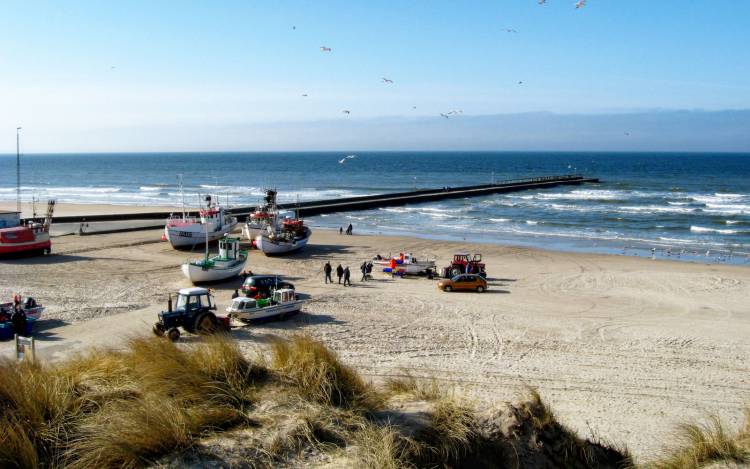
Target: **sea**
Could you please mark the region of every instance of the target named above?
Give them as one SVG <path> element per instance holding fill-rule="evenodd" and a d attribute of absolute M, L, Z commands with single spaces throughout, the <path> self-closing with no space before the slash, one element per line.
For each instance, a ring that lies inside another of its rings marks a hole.
<path fill-rule="evenodd" d="M 566 251 L 597 252 L 703 262 L 723 262 L 750 265 L 750 154 L 701 153 L 495 152 L 261 152 L 253 153 L 159 153 L 45 154 L 22 155 L 22 197 L 25 202 L 53 198 L 66 203 L 181 207 L 181 203 L 196 208 L 205 194 L 215 194 L 224 206 L 257 205 L 265 188 L 277 188 L 281 202 L 329 199 L 428 188 L 455 187 L 521 178 L 574 173 L 599 178 L 601 183 L 545 189 L 311 217 L 307 222 L 313 226 L 336 228 L 352 223 L 355 233 L 416 236 L 434 239 L 527 246 Z M 0 201 L 16 200 L 16 155 L 0 155 Z"/>

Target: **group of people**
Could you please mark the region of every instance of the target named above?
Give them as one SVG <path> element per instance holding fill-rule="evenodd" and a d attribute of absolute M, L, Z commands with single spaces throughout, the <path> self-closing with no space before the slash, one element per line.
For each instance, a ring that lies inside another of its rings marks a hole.
<path fill-rule="evenodd" d="M 349 266 L 343 267 L 340 263 L 335 269 L 339 284 L 341 284 L 343 278 L 343 286 L 351 286 L 351 272 Z M 364 261 L 360 267 L 362 275 L 361 281 L 367 281 L 371 276 L 373 266 L 372 262 Z M 333 284 L 332 274 L 334 270 L 330 262 L 326 262 L 323 269 L 325 276 L 324 282 Z"/>
<path fill-rule="evenodd" d="M 353 233 L 353 227 L 351 223 L 350 223 L 347 228 L 345 232 L 346 235 L 352 235 Z M 339 235 L 344 234 L 344 230 L 343 227 L 340 227 L 339 230 Z"/>

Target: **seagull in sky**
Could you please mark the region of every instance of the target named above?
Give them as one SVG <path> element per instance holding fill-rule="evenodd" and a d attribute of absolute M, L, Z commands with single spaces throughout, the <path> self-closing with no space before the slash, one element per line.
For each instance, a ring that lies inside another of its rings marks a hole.
<path fill-rule="evenodd" d="M 308 94 L 304 94 L 300 95 L 303 97 L 308 97 Z"/>
<path fill-rule="evenodd" d="M 524 84 L 523 83 L 523 81 L 518 81 L 518 85 Z"/>
<path fill-rule="evenodd" d="M 295 30 L 296 30 L 296 26 L 292 26 L 292 29 Z"/>
<path fill-rule="evenodd" d="M 546 0 L 538 0 L 538 4 L 541 5 L 542 5 L 546 4 Z"/>
<path fill-rule="evenodd" d="M 340 160 L 339 159 L 339 164 L 343 164 L 349 159 L 353 159 L 357 157 L 358 156 L 353 154 L 345 157 Z"/>
<path fill-rule="evenodd" d="M 393 80 L 383 77 L 382 80 L 384 83 L 389 84 L 393 84 L 394 82 Z"/>
<path fill-rule="evenodd" d="M 575 5 L 575 8 L 578 9 L 583 8 L 586 4 L 586 0 L 578 0 Z"/>
<path fill-rule="evenodd" d="M 322 46 L 321 45 L 320 50 L 323 52 L 330 52 L 333 50 L 330 47 Z"/>
<path fill-rule="evenodd" d="M 440 116 L 446 118 L 444 119 L 449 119 L 449 115 L 444 113 L 440 113 Z"/>
<path fill-rule="evenodd" d="M 507 28 L 506 27 L 505 32 L 510 33 L 517 33 L 517 30 L 509 28 Z"/>
<path fill-rule="evenodd" d="M 630 136 L 630 133 L 628 132 L 624 132 L 625 137 L 626 136 Z"/>
<path fill-rule="evenodd" d="M 412 106 L 412 109 L 415 110 L 417 109 L 417 106 Z"/>
<path fill-rule="evenodd" d="M 351 111 L 349 110 L 342 110 L 342 114 L 343 113 L 348 115 L 351 114 Z"/>

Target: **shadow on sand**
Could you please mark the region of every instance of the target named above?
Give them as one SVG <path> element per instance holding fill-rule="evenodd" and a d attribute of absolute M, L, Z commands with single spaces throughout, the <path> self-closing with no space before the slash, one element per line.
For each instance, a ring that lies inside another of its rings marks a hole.
<path fill-rule="evenodd" d="M 36 265 L 59 264 L 72 262 L 89 261 L 94 260 L 91 258 L 77 255 L 57 254 L 53 254 L 42 256 L 8 257 L 0 258 L 0 263 L 6 264 L 25 265 Z"/>

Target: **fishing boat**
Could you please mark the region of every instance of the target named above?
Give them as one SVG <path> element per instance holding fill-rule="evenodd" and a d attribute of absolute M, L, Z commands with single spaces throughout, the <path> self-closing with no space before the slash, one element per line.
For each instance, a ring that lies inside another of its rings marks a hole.
<path fill-rule="evenodd" d="M 15 255 L 38 254 L 49 254 L 51 251 L 51 241 L 49 232 L 55 201 L 51 199 L 48 203 L 48 212 L 43 222 L 39 222 L 35 220 L 28 221 L 24 226 L 20 222 L 20 213 L 16 212 L 0 212 L 0 219 L 3 221 L 0 224 L 0 257 L 7 257 Z"/>
<path fill-rule="evenodd" d="M 401 253 L 396 257 L 376 255 L 371 262 L 375 265 L 381 268 L 385 272 L 389 272 L 405 274 L 410 275 L 417 275 L 424 274 L 429 270 L 436 272 L 436 264 L 434 260 L 422 259 L 418 260 L 412 253 Z"/>
<path fill-rule="evenodd" d="M 269 225 L 256 237 L 255 244 L 257 248 L 267 255 L 276 255 L 283 254 L 300 249 L 306 245 L 310 238 L 312 233 L 309 227 L 305 226 L 303 220 L 296 218 L 286 218 Z"/>
<path fill-rule="evenodd" d="M 248 218 L 243 229 L 243 234 L 248 240 L 253 241 L 268 225 L 272 223 L 277 213 L 276 200 L 277 191 L 268 189 L 264 198 L 264 203 L 253 212 Z"/>
<path fill-rule="evenodd" d="M 238 222 L 236 218 L 225 213 L 224 208 L 214 202 L 212 197 L 209 195 L 205 197 L 206 207 L 201 209 L 198 217 L 190 217 L 183 211 L 182 216 L 172 216 L 167 219 L 165 229 L 164 236 L 174 248 L 191 247 L 203 243 L 216 241 L 234 229 Z"/>
<path fill-rule="evenodd" d="M 240 239 L 226 236 L 219 240 L 219 255 L 214 257 L 209 258 L 207 242 L 206 240 L 206 254 L 204 259 L 189 261 L 182 265 L 182 273 L 193 283 L 213 282 L 223 280 L 237 276 L 244 269 L 247 259 L 247 252 L 239 249 Z"/>
<path fill-rule="evenodd" d="M 267 255 L 278 255 L 294 251 L 300 249 L 306 245 L 312 233 L 309 227 L 305 226 L 303 220 L 299 218 L 298 213 L 296 217 L 280 217 L 276 201 L 276 191 L 268 190 L 266 198 L 266 204 L 263 208 L 263 213 L 270 215 L 262 224 L 258 234 L 254 238 L 256 247 Z"/>
<path fill-rule="evenodd" d="M 235 318 L 246 323 L 258 320 L 276 318 L 283 319 L 288 316 L 299 312 L 305 301 L 298 299 L 294 289 L 280 289 L 275 291 L 270 299 L 265 299 L 246 297 L 235 298 L 230 306 L 226 308 L 229 318 Z"/>

